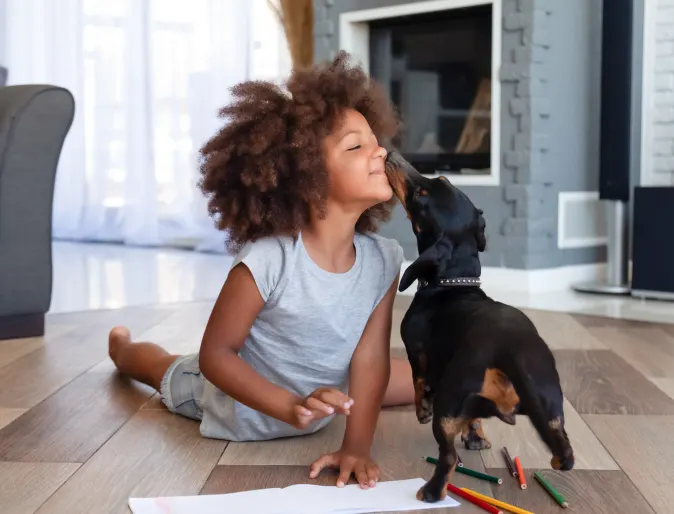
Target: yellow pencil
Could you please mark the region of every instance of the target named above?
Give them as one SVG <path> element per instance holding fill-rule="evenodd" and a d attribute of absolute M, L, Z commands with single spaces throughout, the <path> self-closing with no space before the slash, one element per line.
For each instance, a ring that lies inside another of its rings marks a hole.
<path fill-rule="evenodd" d="M 498 508 L 504 509 L 515 514 L 534 514 L 531 512 L 495 499 L 481 494 L 467 488 L 460 488 L 464 491 Z"/>

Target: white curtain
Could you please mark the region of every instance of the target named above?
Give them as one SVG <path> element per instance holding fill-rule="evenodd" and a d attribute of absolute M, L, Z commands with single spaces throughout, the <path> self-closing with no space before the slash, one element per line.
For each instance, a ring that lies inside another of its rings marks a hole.
<path fill-rule="evenodd" d="M 216 231 L 207 212 L 205 199 L 198 188 L 198 150 L 224 122 L 217 118 L 217 109 L 229 101 L 229 87 L 245 79 L 281 79 L 289 73 L 290 63 L 282 29 L 264 0 L 0 0 L 4 5 L 4 63 L 9 69 L 9 84 L 46 83 L 67 87 L 77 100 L 75 120 L 63 148 L 57 174 L 54 203 L 54 238 L 119 242 L 134 245 L 176 245 L 223 252 L 225 235 Z"/>

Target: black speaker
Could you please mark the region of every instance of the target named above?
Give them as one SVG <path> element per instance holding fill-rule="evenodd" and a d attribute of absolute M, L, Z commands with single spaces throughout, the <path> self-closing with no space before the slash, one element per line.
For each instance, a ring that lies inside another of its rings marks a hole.
<path fill-rule="evenodd" d="M 574 289 L 580 292 L 611 294 L 629 294 L 628 273 L 628 211 L 627 204 L 630 198 L 630 173 L 632 138 L 631 113 L 632 109 L 633 51 L 634 0 L 604 0 L 602 9 L 601 68 L 599 198 L 604 201 L 607 212 L 608 235 L 606 277 L 601 281 L 573 285 Z"/>
<path fill-rule="evenodd" d="M 632 252 L 632 296 L 674 300 L 674 240 L 671 236 L 671 222 L 674 218 L 674 187 L 636 187 L 634 190 Z"/>
<path fill-rule="evenodd" d="M 630 191 L 630 167 L 632 91 L 632 67 L 634 7 L 634 0 L 604 0 L 602 13 L 601 89 L 600 140 L 600 161 L 599 194 L 601 200 L 629 201 Z"/>

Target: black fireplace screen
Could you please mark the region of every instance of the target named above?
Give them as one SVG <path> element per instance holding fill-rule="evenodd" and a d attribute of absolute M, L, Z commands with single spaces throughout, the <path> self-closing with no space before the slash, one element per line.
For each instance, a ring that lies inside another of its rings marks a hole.
<path fill-rule="evenodd" d="M 395 143 L 408 160 L 423 173 L 490 174 L 492 48 L 492 8 L 490 4 L 472 7 L 379 20 L 370 23 L 370 74 L 386 87 L 392 100 L 400 111 L 403 127 Z"/>

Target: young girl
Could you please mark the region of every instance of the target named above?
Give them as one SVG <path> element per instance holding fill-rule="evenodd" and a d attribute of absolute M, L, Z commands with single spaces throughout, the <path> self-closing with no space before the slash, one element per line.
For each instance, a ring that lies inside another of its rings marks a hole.
<path fill-rule="evenodd" d="M 353 473 L 362 488 L 374 487 L 380 473 L 369 454 L 380 407 L 413 403 L 414 395 L 410 367 L 406 360 L 390 361 L 389 351 L 393 305 L 403 253 L 398 243 L 373 234 L 378 221 L 387 219 L 393 204 L 391 188 L 384 172 L 386 153 L 379 140 L 395 135 L 398 119 L 382 91 L 361 69 L 349 65 L 346 53 L 341 53 L 331 62 L 293 73 L 284 90 L 268 82 L 245 82 L 232 89 L 236 100 L 220 112 L 229 122 L 204 146 L 201 187 L 209 198 L 209 209 L 220 228 L 229 232 L 231 248 L 238 253 L 209 318 L 198 355 L 175 356 L 152 343 L 131 343 L 129 330 L 117 326 L 110 332 L 109 353 L 119 371 L 158 389 L 168 410 L 199 421 L 202 436 L 233 441 L 263 440 L 312 433 L 326 426 L 335 415 L 348 416 L 341 450 L 319 458 L 311 465 L 310 476 L 315 478 L 325 466 L 340 469 L 337 485 L 343 487 Z"/>

